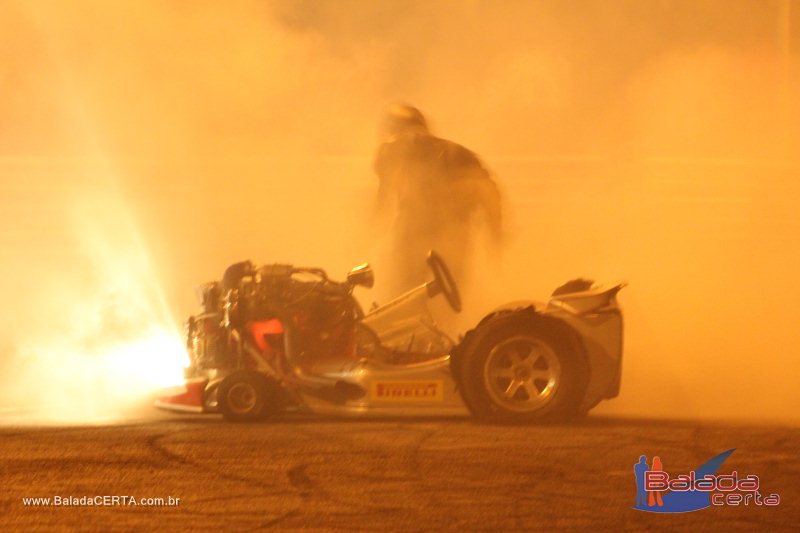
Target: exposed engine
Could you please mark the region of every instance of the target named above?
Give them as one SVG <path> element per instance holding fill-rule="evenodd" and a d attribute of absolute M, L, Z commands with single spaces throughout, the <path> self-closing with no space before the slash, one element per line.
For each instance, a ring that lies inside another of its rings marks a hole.
<path fill-rule="evenodd" d="M 232 264 L 225 272 L 221 282 L 209 282 L 198 288 L 198 297 L 202 306 L 202 312 L 191 317 L 187 323 L 187 345 L 192 363 L 188 373 L 193 374 L 206 369 L 236 368 L 254 366 L 241 347 L 247 337 L 265 357 L 282 356 L 289 348 L 298 364 L 355 353 L 354 326 L 362 311 L 351 294 L 352 284 L 330 281 L 323 270 L 279 264 L 256 267 L 248 261 Z"/>

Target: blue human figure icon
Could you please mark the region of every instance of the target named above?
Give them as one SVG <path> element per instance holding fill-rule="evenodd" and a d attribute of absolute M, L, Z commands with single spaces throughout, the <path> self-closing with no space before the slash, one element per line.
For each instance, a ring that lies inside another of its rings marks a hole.
<path fill-rule="evenodd" d="M 647 504 L 647 493 L 645 490 L 645 475 L 649 468 L 646 455 L 641 455 L 638 463 L 634 464 L 634 468 L 637 490 L 636 503 L 635 507 L 645 507 Z"/>

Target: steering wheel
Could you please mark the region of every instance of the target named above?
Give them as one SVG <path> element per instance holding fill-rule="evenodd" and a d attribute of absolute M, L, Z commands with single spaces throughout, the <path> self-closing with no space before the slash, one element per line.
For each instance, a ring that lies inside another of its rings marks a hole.
<path fill-rule="evenodd" d="M 428 284 L 428 293 L 432 297 L 442 292 L 452 309 L 457 313 L 462 311 L 462 305 L 460 293 L 453 277 L 449 269 L 441 257 L 434 250 L 428 252 L 427 263 L 434 276 L 434 281 Z"/>

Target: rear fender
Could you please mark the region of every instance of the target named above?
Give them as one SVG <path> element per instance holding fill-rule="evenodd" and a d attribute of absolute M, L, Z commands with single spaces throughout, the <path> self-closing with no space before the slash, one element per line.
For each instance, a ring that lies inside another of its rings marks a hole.
<path fill-rule="evenodd" d="M 594 374 L 594 381 L 589 388 L 588 395 L 596 399 L 616 397 L 619 393 L 621 380 L 623 341 L 623 318 L 617 300 L 617 293 L 628 284 L 625 281 L 612 284 L 593 286 L 583 290 L 553 295 L 549 301 L 545 313 L 560 318 L 572 326 L 582 338 L 587 350 Z"/>
<path fill-rule="evenodd" d="M 497 309 L 483 318 L 476 327 L 466 333 L 462 340 L 456 345 L 452 351 L 450 362 L 454 377 L 458 381 L 461 375 L 461 364 L 466 353 L 476 348 L 485 337 L 498 328 L 515 323 L 526 323 L 532 326 L 542 327 L 554 331 L 570 345 L 574 347 L 575 354 L 580 360 L 586 376 L 589 380 L 590 369 L 587 354 L 580 335 L 569 324 L 558 318 L 544 315 L 536 311 L 534 302 L 519 302 L 515 304 L 509 304 Z"/>
<path fill-rule="evenodd" d="M 619 291 L 627 285 L 624 281 L 610 285 L 593 287 L 580 291 L 562 294 L 554 294 L 548 302 L 549 309 L 557 308 L 576 316 L 582 316 L 618 308 L 617 307 L 616 296 Z"/>

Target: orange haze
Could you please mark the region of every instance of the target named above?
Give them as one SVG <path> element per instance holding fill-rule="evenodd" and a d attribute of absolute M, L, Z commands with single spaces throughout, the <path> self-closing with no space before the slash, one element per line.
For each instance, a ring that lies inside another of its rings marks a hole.
<path fill-rule="evenodd" d="M 377 266 L 376 296 L 359 291 L 366 304 L 380 296 L 385 238 L 368 224 L 376 184 L 370 168 L 380 110 L 388 102 L 405 99 L 427 112 L 435 132 L 476 150 L 497 176 L 510 214 L 509 243 L 502 264 L 482 265 L 483 290 L 468 296 L 468 317 L 509 299 L 542 298 L 567 278 L 626 279 L 631 285 L 620 294 L 628 322 L 622 395 L 597 411 L 642 415 L 798 420 L 800 359 L 799 328 L 800 202 L 800 2 L 778 0 L 517 2 L 464 1 L 86 2 L 17 2 L 0 4 L 0 291 L 5 309 L 0 315 L 0 407 L 58 409 L 58 417 L 81 419 L 130 407 L 160 381 L 178 377 L 181 357 L 174 345 L 180 321 L 194 308 L 194 285 L 218 277 L 227 264 L 240 259 L 325 266 L 334 277 L 366 259 Z"/>

